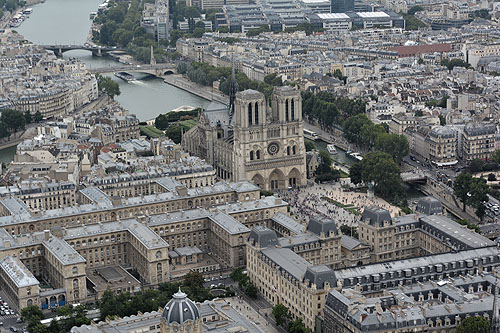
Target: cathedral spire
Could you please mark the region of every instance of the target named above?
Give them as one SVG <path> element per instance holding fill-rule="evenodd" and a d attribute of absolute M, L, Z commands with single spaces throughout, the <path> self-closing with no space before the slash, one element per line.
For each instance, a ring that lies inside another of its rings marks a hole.
<path fill-rule="evenodd" d="M 234 56 L 233 54 L 231 61 L 232 65 L 231 66 L 231 79 L 229 89 L 229 111 L 230 117 L 231 119 L 233 115 L 235 110 L 235 99 L 238 88 L 237 83 L 235 76 Z"/>

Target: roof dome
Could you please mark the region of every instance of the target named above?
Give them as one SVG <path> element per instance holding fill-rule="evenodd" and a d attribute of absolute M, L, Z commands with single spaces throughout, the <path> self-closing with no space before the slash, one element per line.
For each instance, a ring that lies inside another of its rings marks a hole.
<path fill-rule="evenodd" d="M 195 303 L 188 298 L 186 294 L 179 289 L 179 291 L 173 295 L 173 297 L 166 305 L 163 311 L 162 317 L 166 319 L 167 325 L 175 323 L 181 325 L 190 320 L 195 321 L 200 318 L 199 310 Z"/>

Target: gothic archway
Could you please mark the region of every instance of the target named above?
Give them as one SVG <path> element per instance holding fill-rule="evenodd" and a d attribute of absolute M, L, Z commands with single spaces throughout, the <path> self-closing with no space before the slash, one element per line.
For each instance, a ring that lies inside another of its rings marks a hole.
<path fill-rule="evenodd" d="M 264 182 L 265 184 L 264 178 L 259 174 L 255 174 L 252 179 L 252 183 L 253 183 L 258 186 L 262 189 L 264 189 Z"/>
<path fill-rule="evenodd" d="M 285 189 L 285 176 L 281 170 L 277 169 L 276 169 L 270 174 L 269 179 L 269 187 L 271 190 L 284 189 Z"/>
<path fill-rule="evenodd" d="M 303 184 L 300 183 L 301 179 L 301 176 L 299 171 L 295 168 L 294 168 L 289 172 L 288 177 L 288 186 L 293 187 L 299 186 Z"/>

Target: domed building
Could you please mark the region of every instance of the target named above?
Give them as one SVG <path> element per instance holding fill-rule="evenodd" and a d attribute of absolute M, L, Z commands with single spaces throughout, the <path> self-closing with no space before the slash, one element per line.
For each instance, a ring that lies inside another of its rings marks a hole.
<path fill-rule="evenodd" d="M 179 291 L 173 295 L 173 297 L 166 305 L 163 311 L 161 319 L 161 333 L 202 333 L 202 321 L 200 316 L 200 312 L 196 304 L 188 298 L 186 294 L 179 289 Z"/>

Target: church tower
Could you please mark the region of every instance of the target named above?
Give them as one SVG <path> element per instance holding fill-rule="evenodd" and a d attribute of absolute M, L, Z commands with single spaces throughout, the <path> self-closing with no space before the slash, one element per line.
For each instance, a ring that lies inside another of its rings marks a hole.
<path fill-rule="evenodd" d="M 248 180 L 259 186 L 264 190 L 281 190 L 306 184 L 305 149 L 303 135 L 302 104 L 300 91 L 288 86 L 274 88 L 270 106 L 261 92 L 250 90 L 236 93 L 235 108 L 234 135 L 234 158 L 233 162 L 234 180 Z"/>
<path fill-rule="evenodd" d="M 230 120 L 233 117 L 235 109 L 235 102 L 236 94 L 238 90 L 238 87 L 235 75 L 234 62 L 233 60 L 232 65 L 231 79 L 229 89 L 229 110 Z"/>

